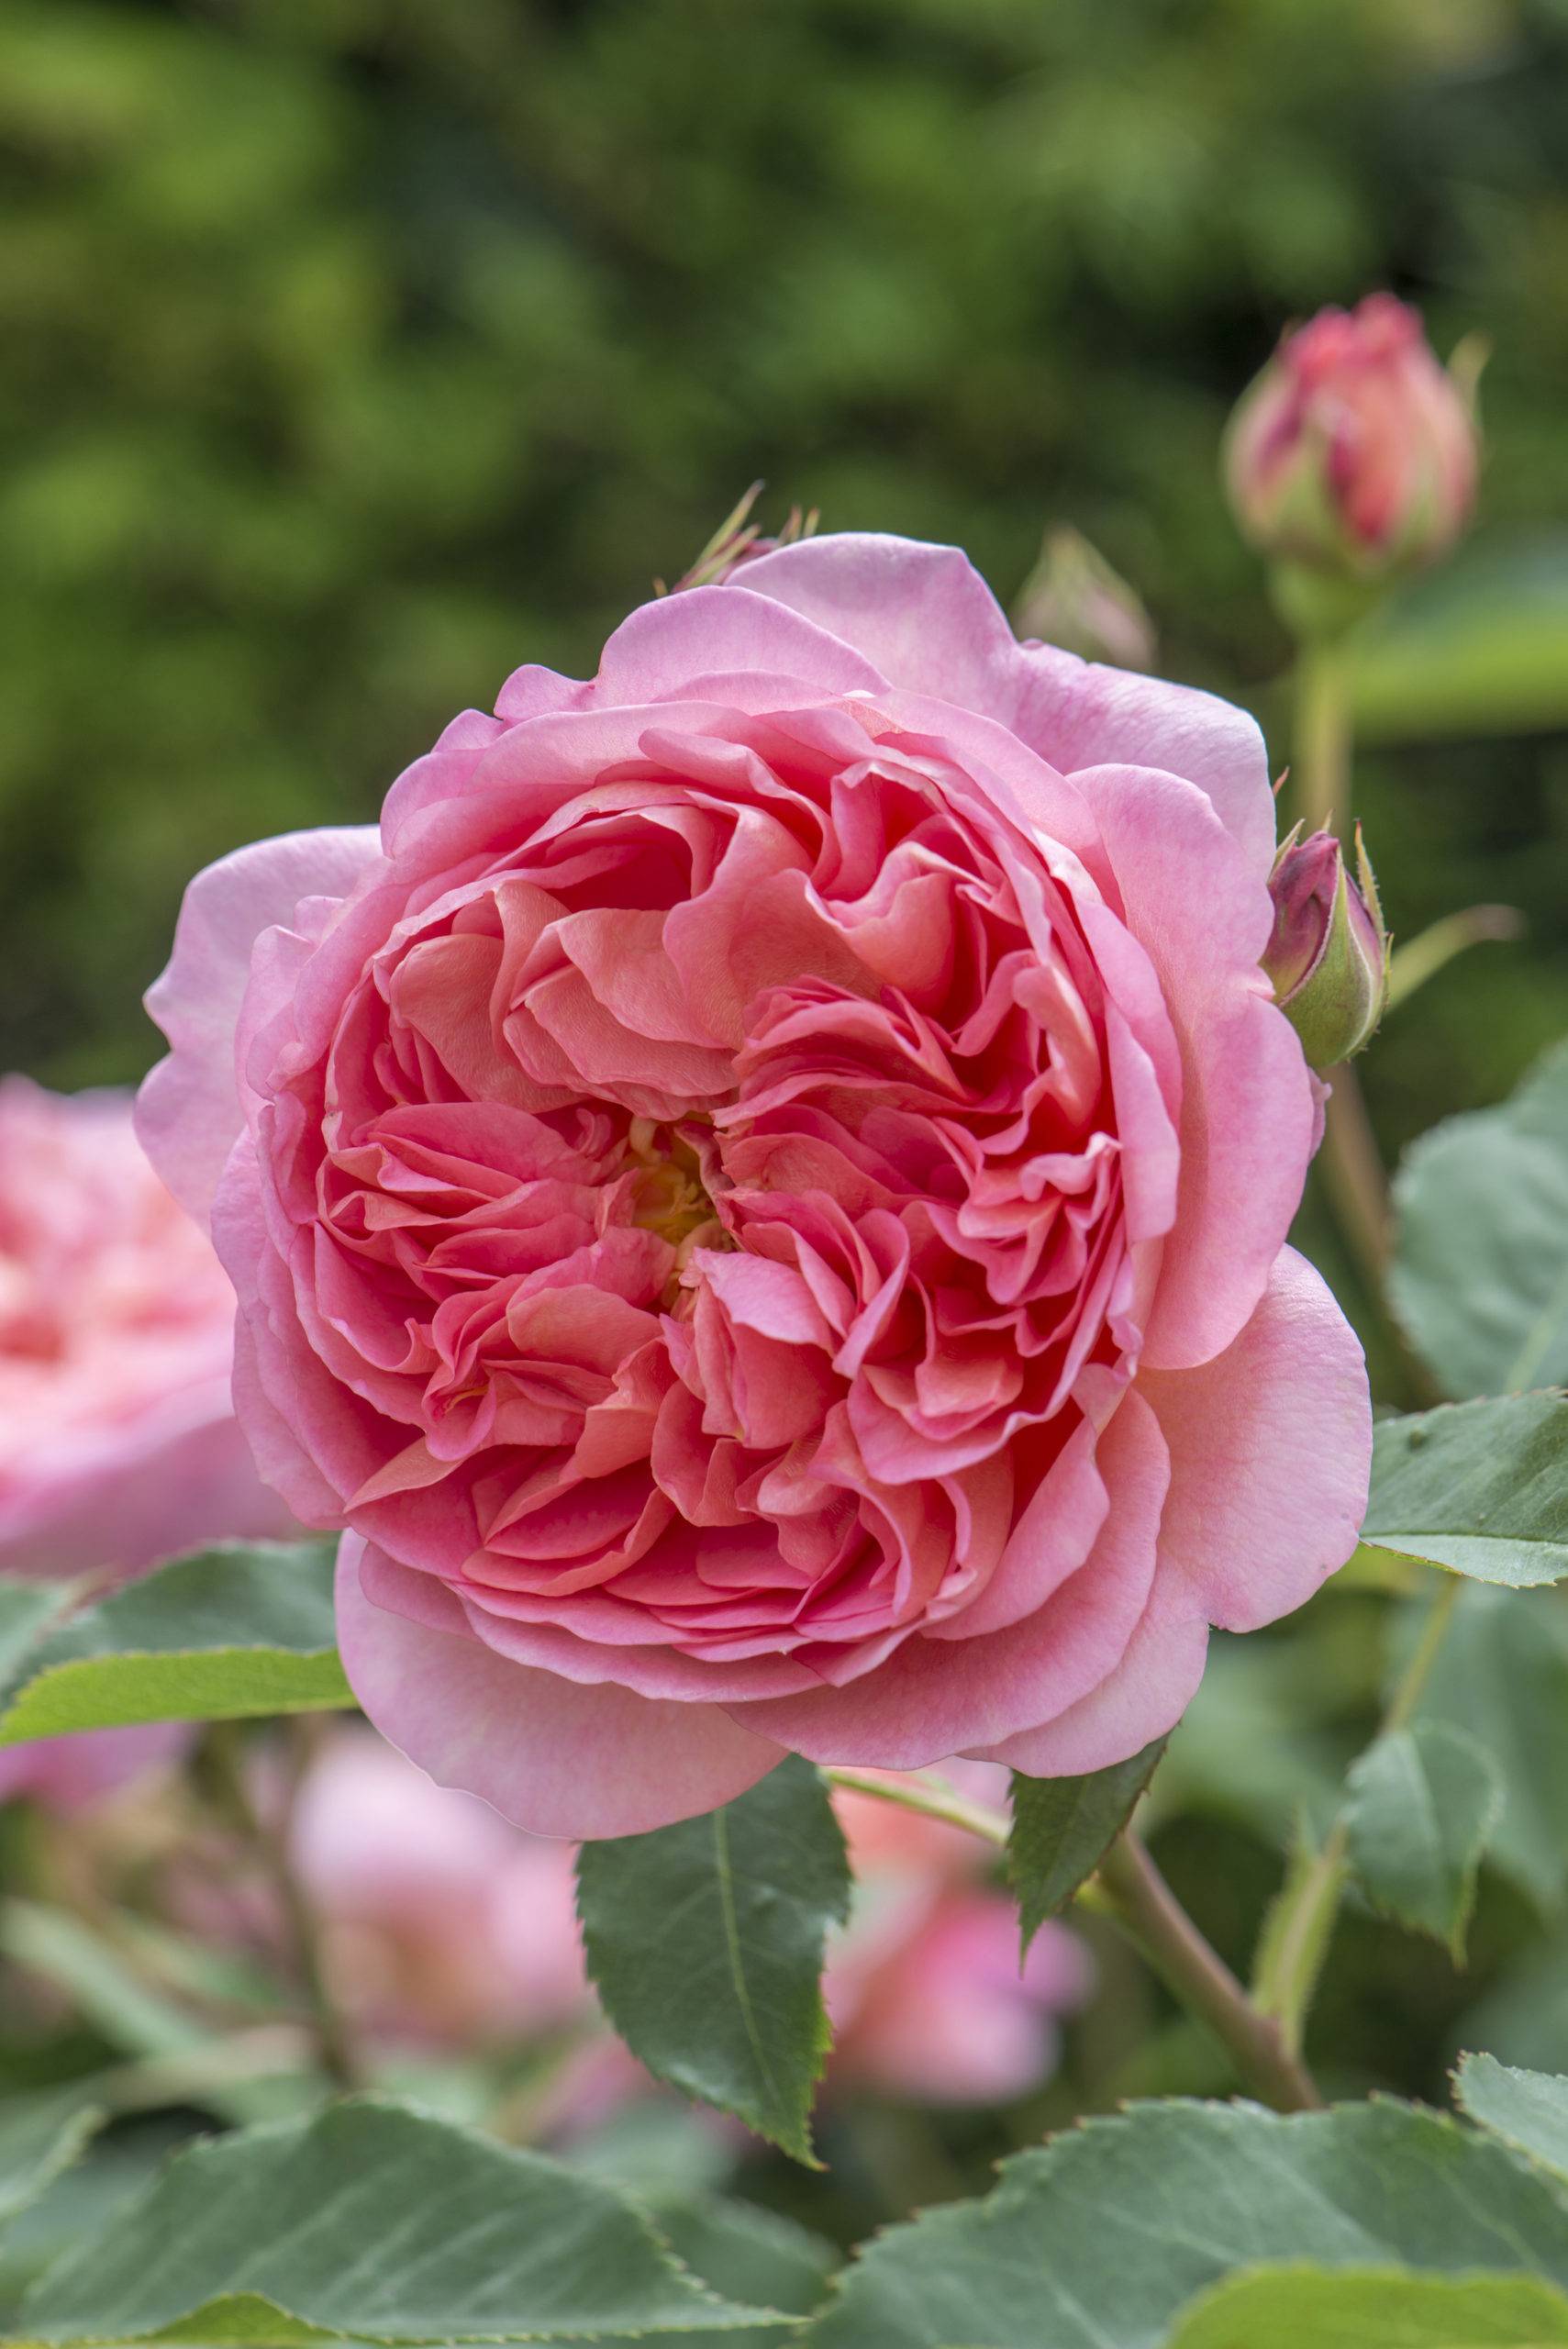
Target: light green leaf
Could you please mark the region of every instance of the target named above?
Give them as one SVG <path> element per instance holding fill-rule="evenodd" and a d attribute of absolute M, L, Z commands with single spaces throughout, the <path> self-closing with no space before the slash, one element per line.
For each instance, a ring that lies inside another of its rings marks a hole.
<path fill-rule="evenodd" d="M 5 2100 L 0 2106 L 0 2226 L 8 2222 L 36 2199 L 76 2158 L 98 2127 L 102 2116 L 72 2087 Z"/>
<path fill-rule="evenodd" d="M 76 1596 L 72 1585 L 27 1578 L 0 1578 L 0 1687 L 8 1683 L 52 1625 L 69 1612 Z"/>
<path fill-rule="evenodd" d="M 1012 1827 L 1007 1848 L 1008 1875 L 1018 1906 L 1024 1952 L 1043 1922 L 1066 1907 L 1082 1883 L 1092 1874 L 1149 1784 L 1167 1743 L 1162 1737 L 1125 1762 L 1085 1776 L 1040 1780 L 1014 1772 L 1012 1778 Z"/>
<path fill-rule="evenodd" d="M 935 2349 L 955 2342 L 996 2349 L 1151 2349 L 1199 2294 L 1240 2269 L 1299 2261 L 1330 2268 L 1407 2267 L 1451 2275 L 1492 2271 L 1529 2274 L 1568 2290 L 1568 2195 L 1495 2140 L 1440 2115 L 1388 2100 L 1282 2118 L 1250 2106 L 1139 2105 L 1116 2120 L 1093 2121 L 1004 2165 L 997 2186 L 984 2200 L 946 2206 L 876 2237 L 844 2275 L 833 2301 L 806 2335 L 813 2349 Z"/>
<path fill-rule="evenodd" d="M 1466 736 L 1509 736 L 1568 725 L 1568 665 L 1562 651 L 1568 634 L 1568 543 L 1557 536 L 1475 545 L 1416 584 L 1373 626 L 1359 631 L 1351 643 L 1356 728 L 1364 741 L 1440 740 Z"/>
<path fill-rule="evenodd" d="M 1568 1614 L 1559 1590 L 1513 1591 L 1476 1583 L 1463 1586 L 1419 1705 L 1417 1719 L 1450 1722 L 1471 1731 L 1501 1765 L 1506 1793 L 1503 1812 L 1491 1842 L 1488 1859 L 1550 1911 L 1561 1907 L 1568 1888 Z M 1403 1642 L 1418 1638 L 1426 1609 L 1410 1607 L 1404 1613 Z"/>
<path fill-rule="evenodd" d="M 1460 1398 L 1568 1382 L 1568 1046 L 1547 1054 L 1504 1106 L 1448 1120 L 1422 1138 L 1407 1154 L 1395 1185 L 1399 1244 L 1389 1279 L 1392 1302 L 1418 1350 L 1445 1392 Z"/>
<path fill-rule="evenodd" d="M 265 2124 L 177 2153 L 146 2194 L 50 2269 L 27 2297 L 17 2329 L 31 2343 L 171 2339 L 291 2343 L 312 2333 L 395 2343 L 616 2340 L 645 2334 L 712 2338 L 766 2322 L 775 2312 L 725 2301 L 680 2266 L 648 2221 L 616 2189 L 539 2155 L 517 2151 L 378 2098 L 353 2098 L 308 2120 Z"/>
<path fill-rule="evenodd" d="M 1551 2349 L 1568 2341 L 1568 2296 L 1534 2278 L 1502 2277 L 1448 2278 L 1384 2269 L 1332 2272 L 1294 2266 L 1238 2277 L 1204 2297 L 1170 2337 L 1168 2349 Z"/>
<path fill-rule="evenodd" d="M 13 1656 L 0 1689 L 0 1746 L 85 1730 L 172 1720 L 219 1720 L 350 1707 L 354 1701 L 336 1653 L 331 1597 L 331 1553 L 327 1544 L 217 1546 L 176 1560 L 50 1629 Z M 7 1609 L 18 1586 L 4 1586 Z"/>
<path fill-rule="evenodd" d="M 1554 1393 L 1532 1393 L 1440 1407 L 1432 1411 L 1381 1421 L 1374 1430 L 1371 1498 L 1362 1533 L 1365 1541 L 1478 1579 L 1518 1588 L 1551 1582 L 1568 1574 L 1568 1400 Z"/>
<path fill-rule="evenodd" d="M 1352 1865 L 1373 1905 L 1410 1927 L 1428 1932 L 1447 1944 L 1457 1962 L 1462 1960 L 1480 1863 L 1502 1809 L 1504 1791 L 1500 1769 L 1484 1745 L 1467 1731 L 1428 1720 L 1382 1734 L 1357 1760 L 1349 1773 L 1345 1812 Z"/>
<path fill-rule="evenodd" d="M 1462 2055 L 1455 2077 L 1455 2099 L 1471 2119 L 1568 2181 L 1568 2081 L 1555 2075 L 1508 2067 L 1485 2053 Z"/>
<path fill-rule="evenodd" d="M 690 2095 L 733 2113 L 801 2161 L 812 2162 L 807 2116 L 829 2043 L 819 1984 L 826 1930 L 846 1913 L 850 1882 L 843 1842 L 823 1780 L 810 1765 L 792 1756 L 752 1788 L 719 1810 L 645 1834 L 585 1843 L 578 1855 L 578 1903 L 588 1967 L 612 2024 L 646 2067 Z"/>

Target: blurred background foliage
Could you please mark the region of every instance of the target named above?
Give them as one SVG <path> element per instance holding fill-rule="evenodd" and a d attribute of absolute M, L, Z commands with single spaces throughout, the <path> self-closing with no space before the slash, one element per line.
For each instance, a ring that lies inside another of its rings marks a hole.
<path fill-rule="evenodd" d="M 1537 731 L 1489 739 L 1421 646 L 1383 702 L 1357 790 L 1398 932 L 1481 896 L 1523 907 L 1529 941 L 1467 956 L 1388 1027 L 1368 1080 L 1385 1140 L 1397 1143 L 1447 1108 L 1496 1098 L 1568 1017 L 1568 10 L 1560 0 L 10 0 L 0 19 L 0 426 L 8 451 L 0 494 L 0 923 L 6 941 L 0 1060 L 62 1085 L 137 1077 L 154 1050 L 136 997 L 161 963 L 182 886 L 195 866 L 259 832 L 372 814 L 391 774 L 524 658 L 589 670 L 604 634 L 659 574 L 674 576 L 750 478 L 823 509 L 825 521 L 962 540 L 1005 598 L 1017 592 L 1050 517 L 1077 523 L 1146 596 L 1171 674 L 1257 696 L 1284 763 L 1284 708 L 1268 691 L 1286 646 L 1215 488 L 1225 413 L 1287 317 L 1385 283 L 1421 302 L 1440 351 L 1473 329 L 1491 340 L 1483 525 L 1463 568 L 1433 584 L 1490 619 L 1493 665 L 1526 651 Z M 1529 625 L 1511 607 L 1521 558 L 1534 567 Z"/>
<path fill-rule="evenodd" d="M 591 671 L 602 638 L 657 575 L 676 576 L 751 478 L 767 477 L 766 518 L 815 503 L 826 524 L 960 540 L 1010 599 L 1051 518 L 1076 523 L 1146 596 L 1168 673 L 1250 698 L 1287 758 L 1286 640 L 1218 495 L 1216 461 L 1226 413 L 1288 317 L 1386 284 L 1422 306 L 1440 352 L 1473 330 L 1491 341 L 1481 524 L 1455 563 L 1413 591 L 1369 656 L 1358 797 L 1397 933 L 1481 898 L 1521 907 L 1529 935 L 1462 956 L 1391 1020 L 1364 1067 L 1373 1112 L 1390 1152 L 1444 1113 L 1497 1099 L 1568 1019 L 1568 8 L 1563 0 L 7 0 L 0 23 L 0 1061 L 61 1086 L 138 1077 L 155 1050 L 136 998 L 162 963 L 182 886 L 196 865 L 261 832 L 372 816 L 392 774 L 524 659 Z M 1243 1963 L 1297 1800 L 1324 1800 L 1374 1718 L 1382 1598 L 1370 1589 L 1314 1609 L 1289 1633 L 1222 1649 L 1155 1796 L 1162 1859 L 1229 1955 Z M 1568 1975 L 1555 1942 L 1563 1887 L 1489 1876 L 1468 1981 L 1439 1950 L 1355 1915 L 1345 1928 L 1320 2025 L 1335 2089 L 1382 2083 L 1434 2095 L 1475 2002 L 1491 2000 L 1488 2043 L 1529 2064 L 1568 2064 Z M 1213 2055 L 1107 1944 L 1107 1987 L 1020 2135 L 1127 2090 L 1222 2086 Z M 988 2158 L 999 2148 L 989 2120 L 947 2152 Z"/>

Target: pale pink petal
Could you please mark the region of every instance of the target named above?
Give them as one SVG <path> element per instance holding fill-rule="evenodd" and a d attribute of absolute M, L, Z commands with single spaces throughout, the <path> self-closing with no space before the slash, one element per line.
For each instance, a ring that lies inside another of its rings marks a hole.
<path fill-rule="evenodd" d="M 88 1809 L 157 1770 L 172 1767 L 194 1741 L 195 1732 L 188 1722 L 166 1722 L 94 1731 L 0 1748 L 0 1802 L 25 1797 L 50 1812 L 70 1813 Z"/>
<path fill-rule="evenodd" d="M 750 593 L 751 569 L 745 585 L 695 588 L 645 604 L 630 616 L 605 644 L 593 698 L 620 704 L 659 700 L 717 698 L 712 685 L 721 685 L 723 698 L 743 705 L 738 685 L 749 672 L 831 693 L 874 691 L 888 682 L 865 651 L 826 627 L 784 610 L 779 601 Z"/>
<path fill-rule="evenodd" d="M 1187 783 L 1140 768 L 1107 767 L 1074 778 L 1098 817 L 1126 920 L 1161 977 L 1182 1058 L 1181 1158 L 1176 1226 L 1165 1241 L 1158 1292 L 1144 1351 L 1144 1364 L 1175 1369 L 1208 1360 L 1233 1341 L 1261 1297 L 1300 1200 L 1315 1130 L 1314 1090 L 1297 1040 L 1257 965 L 1273 921 L 1265 881 L 1251 871 L 1202 796 Z"/>
<path fill-rule="evenodd" d="M 974 1752 L 974 1757 L 1005 1764 L 1029 1776 L 1044 1777 L 1089 1774 L 1132 1757 L 1176 1726 L 1204 1676 L 1209 1627 L 1202 1616 L 1184 1611 L 1173 1580 L 1159 1575 L 1148 1604 L 1118 1664 L 1099 1686 L 1055 1719 Z"/>
<path fill-rule="evenodd" d="M 1366 1370 L 1361 1345 L 1322 1278 L 1289 1247 L 1281 1252 L 1262 1303 L 1227 1352 L 1194 1371 L 1143 1374 L 1138 1387 L 1159 1418 L 1173 1456 L 1173 1479 L 1161 1533 L 1161 1577 L 1177 1577 L 1214 1624 L 1231 1631 L 1251 1631 L 1295 1609 L 1351 1555 L 1365 1511 L 1373 1437 Z"/>
<path fill-rule="evenodd" d="M 539 1834 L 580 1840 L 640 1832 L 717 1808 L 758 1781 L 782 1759 L 782 1749 L 739 1726 L 717 1707 L 649 1700 L 607 1684 L 591 1687 L 508 1662 L 464 1634 L 455 1600 L 447 1630 L 373 1606 L 361 1592 L 359 1566 L 364 1545 L 351 1534 L 340 1544 L 337 1587 L 338 1630 L 345 1670 L 363 1709 L 381 1732 L 439 1782 L 478 1794 L 515 1824 Z M 441 1593 L 428 1577 L 410 1575 L 427 1609 Z"/>
<path fill-rule="evenodd" d="M 1002 722 L 1061 774 L 1125 760 L 1180 774 L 1205 791 L 1258 872 L 1266 874 L 1274 842 L 1274 808 L 1262 736 L 1247 714 L 1216 696 L 1139 674 L 1091 664 L 1053 648 L 1018 644 L 1002 609 L 962 551 L 871 534 L 832 534 L 806 540 L 747 562 L 746 589 L 771 596 L 830 630 L 874 662 L 892 685 L 948 701 Z"/>
<path fill-rule="evenodd" d="M 185 891 L 170 964 L 145 996 L 147 1008 L 173 1048 L 145 1079 L 137 1102 L 137 1130 L 143 1147 L 172 1192 L 205 1224 L 223 1165 L 242 1125 L 235 1067 L 235 1038 L 254 943 L 261 930 L 288 922 L 305 896 L 342 896 L 353 888 L 380 855 L 377 829 L 369 826 L 288 834 L 240 849 L 200 873 Z"/>

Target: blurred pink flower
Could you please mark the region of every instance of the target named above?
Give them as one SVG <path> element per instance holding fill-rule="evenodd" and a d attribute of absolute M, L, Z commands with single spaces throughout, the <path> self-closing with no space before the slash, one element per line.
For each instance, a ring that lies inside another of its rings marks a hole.
<path fill-rule="evenodd" d="M 15 1075 L 0 1080 L 0 1574 L 122 1579 L 206 1539 L 255 1537 L 286 1531 L 286 1511 L 261 1484 L 229 1403 L 233 1296 L 209 1245 L 153 1174 L 134 1135 L 129 1097 L 106 1092 L 59 1097 Z M 0 1798 L 23 1792 L 63 1809 L 92 1801 L 183 1743 L 178 1726 L 155 1725 L 0 1750 Z"/>
<path fill-rule="evenodd" d="M 1420 315 L 1386 293 L 1374 293 L 1350 312 L 1329 307 L 1283 337 L 1277 351 L 1243 396 L 1230 425 L 1225 466 L 1231 501 L 1245 536 L 1265 552 L 1312 567 L 1369 578 L 1430 560 L 1451 543 L 1468 519 L 1476 486 L 1479 448 L 1470 386 L 1440 365 L 1425 339 Z"/>
<path fill-rule="evenodd" d="M 573 1847 L 520 1834 L 477 1798 L 440 1787 L 367 1728 L 335 1731 L 305 1777 L 291 1817 L 292 1847 L 298 1876 L 327 1925 L 327 1958 L 336 1992 L 361 2025 L 395 2038 L 448 2044 L 495 2035 L 541 2036 L 594 2013 L 575 1920 Z"/>
<path fill-rule="evenodd" d="M 864 1795 L 840 1791 L 833 1798 L 849 1843 L 855 1890 L 851 1920 L 830 1946 L 824 1989 L 836 2040 L 827 2084 L 830 2092 L 859 2086 L 921 2103 L 995 2102 L 1020 2096 L 1049 2076 L 1056 2061 L 1059 2019 L 1084 2004 L 1093 1982 L 1084 1943 L 1066 1927 L 1049 1923 L 1037 1934 L 1021 1970 L 1017 1910 L 1006 1891 L 984 1881 L 986 1850 L 968 1831 Z M 1007 1772 L 995 1765 L 958 1764 L 944 1774 L 969 1798 L 998 1808 L 1006 1802 Z"/>

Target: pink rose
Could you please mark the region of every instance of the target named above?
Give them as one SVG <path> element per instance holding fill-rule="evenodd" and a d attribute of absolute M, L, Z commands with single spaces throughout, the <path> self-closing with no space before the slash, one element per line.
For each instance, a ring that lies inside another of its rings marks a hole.
<path fill-rule="evenodd" d="M 30 1576 L 127 1575 L 211 1537 L 248 1537 L 284 1531 L 286 1512 L 259 1481 L 229 1401 L 234 1297 L 210 1247 L 152 1172 L 134 1135 L 129 1098 L 106 1092 L 59 1097 L 14 1075 L 0 1081 L 0 1573 Z M 161 1724 L 0 1749 L 0 1797 L 26 1792 L 64 1809 L 91 1801 L 179 1748 L 184 1732 Z"/>
<path fill-rule="evenodd" d="M 303 834 L 237 852 L 192 885 L 170 969 L 149 999 L 174 1047 L 141 1095 L 141 1133 L 170 1182 L 211 1224 L 240 1297 L 235 1394 L 263 1470 L 307 1521 L 341 1527 L 339 1627 L 348 1675 L 372 1720 L 427 1769 L 545 1833 L 596 1836 L 649 1828 L 734 1797 L 786 1752 L 900 1768 L 965 1752 L 1049 1775 L 1108 1765 L 1173 1724 L 1200 1679 L 1209 1624 L 1251 1629 L 1298 1605 L 1351 1551 L 1365 1500 L 1371 1424 L 1362 1352 L 1318 1275 L 1284 1246 L 1314 1134 L 1312 1079 L 1258 963 L 1270 935 L 1273 804 L 1256 727 L 1221 701 L 1017 642 L 986 588 L 957 551 L 852 535 L 807 540 L 633 614 L 586 685 L 526 667 L 395 785 L 379 829 Z"/>
<path fill-rule="evenodd" d="M 1244 395 L 1231 422 L 1226 472 L 1232 504 L 1246 537 L 1267 552 L 1317 567 L 1370 577 L 1434 558 L 1461 532 L 1474 501 L 1479 445 L 1470 390 L 1440 365 L 1426 340 L 1419 315 L 1388 293 L 1376 293 L 1348 312 L 1330 306 L 1283 337 L 1278 351 Z"/>

